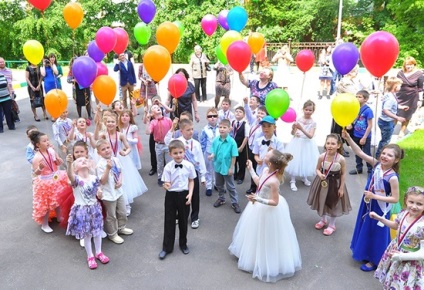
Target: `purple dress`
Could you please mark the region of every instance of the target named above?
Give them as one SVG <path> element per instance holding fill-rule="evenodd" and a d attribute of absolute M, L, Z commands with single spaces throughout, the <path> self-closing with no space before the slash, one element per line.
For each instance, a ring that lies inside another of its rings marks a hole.
<path fill-rule="evenodd" d="M 398 104 L 400 105 L 409 106 L 409 109 L 406 111 L 402 110 L 398 110 L 397 115 L 403 117 L 407 120 L 410 120 L 412 116 L 416 111 L 419 98 L 419 94 L 423 89 L 423 82 L 424 78 L 422 70 L 418 70 L 407 77 L 402 70 L 396 76 L 401 79 L 403 83 L 402 82 L 401 88 L 397 95 Z"/>

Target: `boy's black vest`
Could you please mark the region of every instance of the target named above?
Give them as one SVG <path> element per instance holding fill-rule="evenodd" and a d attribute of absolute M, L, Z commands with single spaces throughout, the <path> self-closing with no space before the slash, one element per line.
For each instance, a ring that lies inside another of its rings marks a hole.
<path fill-rule="evenodd" d="M 232 123 L 232 135 L 236 142 L 238 147 L 240 147 L 245 137 L 245 126 L 246 122 L 245 121 L 241 121 L 239 122 L 239 126 L 237 126 L 237 122 L 239 121 L 234 120 Z"/>

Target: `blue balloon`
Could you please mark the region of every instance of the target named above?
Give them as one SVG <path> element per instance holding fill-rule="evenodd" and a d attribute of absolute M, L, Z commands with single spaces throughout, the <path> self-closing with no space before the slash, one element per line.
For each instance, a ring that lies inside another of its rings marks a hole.
<path fill-rule="evenodd" d="M 332 58 L 333 64 L 336 70 L 342 75 L 349 73 L 355 67 L 359 60 L 360 54 L 359 56 L 359 51 L 356 46 L 352 43 L 342 43 L 335 48 L 332 54 Z"/>
<path fill-rule="evenodd" d="M 236 6 L 229 11 L 227 17 L 227 22 L 230 29 L 230 30 L 234 30 L 239 32 L 244 28 L 247 23 L 248 17 L 246 10 L 242 7 L 238 6 Z"/>

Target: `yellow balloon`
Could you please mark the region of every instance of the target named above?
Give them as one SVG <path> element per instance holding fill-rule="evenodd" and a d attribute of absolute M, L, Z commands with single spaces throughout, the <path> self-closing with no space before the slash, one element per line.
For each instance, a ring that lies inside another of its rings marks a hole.
<path fill-rule="evenodd" d="M 339 94 L 334 98 L 331 104 L 331 112 L 334 119 L 336 123 L 342 127 L 346 127 L 352 123 L 358 115 L 360 109 L 360 105 L 358 100 L 353 94 L 347 93 Z"/>
<path fill-rule="evenodd" d="M 223 52 L 225 56 L 228 48 L 234 41 L 241 40 L 243 39 L 240 33 L 236 31 L 232 30 L 229 30 L 223 35 L 220 41 L 220 44 L 222 52 Z"/>
<path fill-rule="evenodd" d="M 40 42 L 36 40 L 28 40 L 23 46 L 23 52 L 26 59 L 32 64 L 36 64 L 40 63 L 43 58 L 44 54 L 44 49 Z"/>
<path fill-rule="evenodd" d="M 250 47 L 253 54 L 256 54 L 261 50 L 265 43 L 265 39 L 263 35 L 262 34 L 257 32 L 253 32 L 248 38 L 248 44 Z"/>
<path fill-rule="evenodd" d="M 397 230 L 393 229 L 390 229 L 390 233 L 391 239 L 394 239 L 397 235 Z M 394 221 L 396 219 L 397 215 L 398 214 L 391 214 L 390 219 L 392 221 Z"/>

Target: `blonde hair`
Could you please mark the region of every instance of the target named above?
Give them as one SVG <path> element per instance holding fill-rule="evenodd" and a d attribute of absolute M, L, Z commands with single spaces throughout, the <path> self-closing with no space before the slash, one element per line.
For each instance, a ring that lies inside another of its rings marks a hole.
<path fill-rule="evenodd" d="M 403 83 L 401 79 L 392 76 L 387 79 L 385 86 L 385 91 L 387 92 L 391 92 L 395 87 L 395 86 Z"/>
<path fill-rule="evenodd" d="M 283 182 L 283 177 L 285 169 L 287 166 L 289 161 L 293 160 L 293 156 L 289 153 L 283 153 L 273 148 L 271 158 L 270 156 L 269 161 L 277 171 L 277 173 L 279 177 L 280 182 Z"/>
<path fill-rule="evenodd" d="M 406 69 L 406 65 L 411 65 L 411 64 L 415 66 L 416 66 L 417 63 L 416 62 L 415 58 L 410 56 L 408 57 L 406 57 L 403 63 L 402 69 L 405 73 Z"/>

